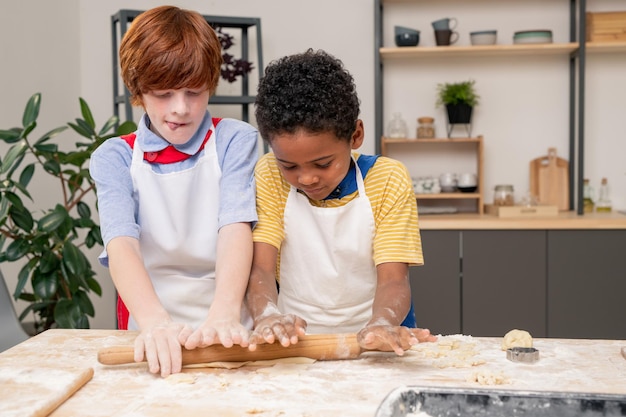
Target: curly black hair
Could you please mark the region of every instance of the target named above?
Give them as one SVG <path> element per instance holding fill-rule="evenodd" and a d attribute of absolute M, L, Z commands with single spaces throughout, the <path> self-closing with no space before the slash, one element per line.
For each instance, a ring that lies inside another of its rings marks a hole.
<path fill-rule="evenodd" d="M 263 138 L 269 143 L 279 134 L 292 134 L 301 128 L 311 133 L 333 132 L 338 139 L 349 141 L 356 127 L 360 103 L 352 75 L 344 67 L 342 61 L 321 50 L 315 51 L 310 49 L 303 53 L 287 56 L 272 62 L 266 67 L 264 75 L 260 81 L 255 103 L 255 114 L 258 128 Z"/>

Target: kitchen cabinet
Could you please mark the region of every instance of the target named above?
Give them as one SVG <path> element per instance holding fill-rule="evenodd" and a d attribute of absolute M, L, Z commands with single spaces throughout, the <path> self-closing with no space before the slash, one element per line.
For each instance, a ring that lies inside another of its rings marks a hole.
<path fill-rule="evenodd" d="M 425 262 L 424 266 L 411 267 L 410 272 L 412 296 L 418 327 L 428 328 L 434 334 L 461 334 L 461 283 L 459 278 L 460 258 L 460 242 L 459 233 L 455 231 L 421 231 L 421 238 L 424 243 L 423 252 Z"/>
<path fill-rule="evenodd" d="M 431 10 L 433 2 L 428 2 L 417 0 L 375 0 L 375 92 L 376 96 L 375 105 L 377 152 L 384 148 L 383 130 L 385 115 L 389 105 L 385 103 L 384 87 L 392 84 L 396 90 L 403 84 L 396 81 L 390 84 L 389 77 L 385 78 L 385 67 L 390 65 L 403 67 L 410 66 L 417 68 L 427 62 L 452 62 L 455 66 L 464 60 L 472 64 L 484 61 L 488 65 L 498 59 L 509 60 L 513 57 L 523 57 L 523 64 L 531 62 L 528 69 L 532 71 L 532 62 L 544 56 L 560 56 L 569 61 L 569 65 L 563 65 L 563 76 L 568 71 L 569 81 L 569 97 L 563 99 L 563 107 L 569 106 L 569 158 L 570 163 L 569 180 L 570 209 L 577 209 L 578 214 L 583 214 L 582 192 L 584 175 L 585 95 L 585 69 L 586 55 L 592 53 L 623 53 L 626 49 L 626 42 L 605 43 L 601 42 L 580 42 L 584 36 L 586 27 L 585 19 L 577 18 L 586 14 L 587 4 L 585 0 L 571 0 L 565 4 L 569 4 L 569 14 L 562 17 L 569 20 L 569 42 L 546 44 L 533 44 L 462 46 L 453 45 L 444 47 L 431 46 L 395 47 L 384 43 L 385 35 L 391 28 L 383 26 L 383 14 L 386 8 L 392 11 L 401 10 L 402 17 L 411 14 L 418 16 L 422 10 Z M 475 2 L 477 7 L 498 16 L 501 10 L 490 9 L 488 6 L 499 7 L 501 2 Z M 450 10 L 441 5 L 442 14 L 450 14 Z M 460 74 L 465 66 L 460 65 Z M 532 7 L 536 7 L 540 3 L 533 3 Z M 422 30 L 422 36 L 428 31 Z M 453 7 L 455 3 L 449 2 Z"/>
<path fill-rule="evenodd" d="M 463 333 L 483 336 L 502 336 L 512 329 L 517 328 L 526 330 L 536 337 L 546 337 L 546 232 L 525 230 L 487 231 L 462 231 L 462 325 Z"/>
<path fill-rule="evenodd" d="M 548 232 L 548 333 L 550 337 L 573 338 L 626 339 L 626 230 L 565 230 Z"/>
<path fill-rule="evenodd" d="M 403 138 L 399 139 L 383 137 L 381 141 L 381 154 L 388 156 L 395 156 L 395 154 L 388 155 L 395 148 L 402 146 L 402 149 L 406 151 L 414 151 L 427 158 L 431 157 L 435 154 L 446 152 L 452 147 L 458 150 L 462 147 L 468 148 L 463 153 L 470 154 L 466 157 L 476 160 L 475 169 L 472 173 L 476 173 L 477 184 L 477 188 L 475 192 L 430 193 L 431 194 L 421 193 L 416 195 L 419 207 L 424 203 L 425 208 L 428 203 L 443 204 L 449 205 L 456 201 L 463 201 L 473 203 L 469 210 L 482 214 L 484 210 L 483 155 L 483 137 L 479 136 L 474 138 L 450 138 L 440 139 L 436 138 L 428 139 L 411 139 Z M 448 168 L 440 167 L 441 170 L 453 170 L 455 165 L 451 164 Z M 408 167 L 409 171 L 414 175 L 412 171 L 413 167 Z"/>
<path fill-rule="evenodd" d="M 411 268 L 411 282 L 414 305 L 419 326 L 429 328 L 435 333 L 448 334 L 461 333 L 476 336 L 502 336 L 514 327 L 528 330 L 534 337 L 610 339 L 626 339 L 626 303 L 623 298 L 626 293 L 626 230 L 535 230 L 422 230 L 425 266 Z"/>

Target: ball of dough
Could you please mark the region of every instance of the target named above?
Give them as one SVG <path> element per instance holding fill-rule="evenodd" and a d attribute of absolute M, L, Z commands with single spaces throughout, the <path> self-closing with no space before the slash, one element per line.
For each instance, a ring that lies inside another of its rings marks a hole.
<path fill-rule="evenodd" d="M 515 329 L 508 332 L 504 337 L 502 343 L 502 350 L 506 350 L 510 348 L 517 347 L 533 347 L 532 337 L 528 331 Z"/>

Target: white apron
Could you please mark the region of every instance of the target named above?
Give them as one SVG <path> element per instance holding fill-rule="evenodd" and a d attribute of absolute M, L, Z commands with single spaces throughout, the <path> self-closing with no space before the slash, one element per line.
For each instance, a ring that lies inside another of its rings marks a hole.
<path fill-rule="evenodd" d="M 130 172 L 139 202 L 138 222 L 141 227 L 140 245 L 145 265 L 159 299 L 174 321 L 186 323 L 196 329 L 207 317 L 209 308 L 214 298 L 216 251 L 218 229 L 219 185 L 221 174 L 216 151 L 214 127 L 211 126 L 212 135 L 206 144 L 204 152 L 193 168 L 175 173 L 159 174 L 153 172 L 149 164 L 143 163 L 144 152 L 136 141 L 134 147 Z M 128 329 L 138 329 L 132 315 L 129 319 Z"/>
<path fill-rule="evenodd" d="M 332 333 L 355 332 L 361 329 L 371 317 L 377 278 L 373 257 L 373 238 L 375 226 L 371 204 L 366 194 L 362 176 L 355 162 L 358 196 L 345 206 L 329 208 L 311 206 L 307 197 L 291 187 L 285 207 L 284 218 L 285 238 L 281 246 L 280 263 L 280 289 L 277 306 L 284 313 L 298 314 L 308 322 L 307 333 Z"/>

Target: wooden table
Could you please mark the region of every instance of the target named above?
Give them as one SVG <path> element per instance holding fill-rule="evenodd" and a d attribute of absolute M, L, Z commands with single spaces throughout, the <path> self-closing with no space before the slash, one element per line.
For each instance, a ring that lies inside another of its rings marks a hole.
<path fill-rule="evenodd" d="M 441 336 L 438 342 L 418 345 L 401 357 L 386 353 L 369 352 L 354 360 L 318 362 L 311 364 L 280 364 L 273 367 L 245 367 L 237 369 L 185 369 L 185 374 L 191 377 L 193 383 L 178 383 L 150 374 L 144 364 L 105 366 L 97 363 L 96 354 L 100 348 L 115 345 L 131 344 L 136 333 L 111 330 L 50 330 L 0 354 L 0 391 L 0 410 L 7 410 L 9 405 L 24 402 L 24 393 L 6 391 L 7 380 L 19 370 L 30 370 L 28 392 L 35 392 L 60 370 L 94 368 L 93 378 L 52 413 L 53 417 L 98 416 L 249 416 L 324 416 L 359 417 L 372 416 L 388 393 L 400 386 L 444 387 L 497 390 L 597 393 L 626 395 L 626 360 L 619 354 L 626 341 L 592 340 L 536 339 L 535 346 L 540 352 L 540 360 L 532 365 L 510 362 L 501 348 L 501 338 L 477 338 L 461 335 Z M 496 385 L 482 385 L 476 380 L 502 380 Z"/>

